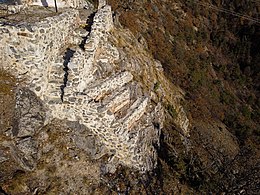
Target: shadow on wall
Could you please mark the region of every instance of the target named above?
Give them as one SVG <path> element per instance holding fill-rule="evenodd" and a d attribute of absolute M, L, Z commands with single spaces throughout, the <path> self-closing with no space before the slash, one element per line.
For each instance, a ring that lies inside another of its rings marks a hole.
<path fill-rule="evenodd" d="M 22 4 L 20 0 L 0 0 L 0 4 L 14 5 L 21 5 Z"/>
<path fill-rule="evenodd" d="M 19 0 L 0 0 L 0 4 L 15 5 L 20 5 L 23 3 Z M 42 6 L 47 7 L 50 5 L 48 3 L 47 0 L 41 0 L 41 2 Z"/>
<path fill-rule="evenodd" d="M 46 0 L 41 0 L 41 2 L 44 7 L 48 7 L 48 4 Z"/>

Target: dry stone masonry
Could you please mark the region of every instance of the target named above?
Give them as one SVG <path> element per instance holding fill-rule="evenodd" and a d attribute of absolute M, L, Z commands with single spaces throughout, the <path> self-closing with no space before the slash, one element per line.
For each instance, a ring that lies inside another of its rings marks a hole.
<path fill-rule="evenodd" d="M 0 24 L 0 35 L 1 67 L 15 75 L 21 81 L 39 98 L 47 109 L 45 125 L 54 119 L 77 121 L 87 127 L 94 135 L 98 136 L 107 149 L 103 152 L 111 155 L 107 167 L 109 171 L 114 171 L 119 164 L 135 168 L 141 171 L 152 170 L 156 165 L 157 158 L 154 146 L 159 144 L 160 131 L 162 124 L 154 125 L 155 118 L 161 118 L 163 114 L 160 104 L 152 104 L 149 93 L 142 91 L 142 84 L 135 81 L 133 72 L 123 68 L 119 68 L 116 64 L 120 57 L 118 49 L 109 42 L 109 37 L 113 28 L 113 23 L 111 7 L 107 5 L 105 1 L 100 1 L 97 11 L 94 16 L 90 32 L 80 27 L 85 22 L 80 19 L 79 10 L 64 8 L 61 13 L 34 23 Z M 133 93 L 133 89 L 139 89 L 142 93 Z"/>

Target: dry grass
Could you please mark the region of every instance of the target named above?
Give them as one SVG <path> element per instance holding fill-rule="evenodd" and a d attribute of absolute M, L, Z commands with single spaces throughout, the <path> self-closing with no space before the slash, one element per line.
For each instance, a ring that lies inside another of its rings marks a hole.
<path fill-rule="evenodd" d="M 16 79 L 10 74 L 1 69 L 0 70 L 0 105 L 1 103 L 0 110 L 0 133 L 3 131 L 8 130 L 6 129 L 11 128 L 13 122 L 15 103 L 15 93 Z"/>
<path fill-rule="evenodd" d="M 16 79 L 10 74 L 2 69 L 0 69 L 0 95 L 8 95 L 12 94 L 12 90 L 13 90 L 16 84 Z"/>

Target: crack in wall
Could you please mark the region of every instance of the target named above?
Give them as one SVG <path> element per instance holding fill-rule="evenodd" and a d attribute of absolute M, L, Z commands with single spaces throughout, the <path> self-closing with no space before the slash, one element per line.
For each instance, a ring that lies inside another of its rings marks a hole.
<path fill-rule="evenodd" d="M 65 73 L 64 74 L 63 83 L 60 87 L 61 91 L 61 95 L 60 97 L 62 102 L 64 101 L 64 97 L 65 91 L 63 90 L 67 87 L 69 72 L 68 72 L 69 70 L 68 65 L 71 59 L 76 51 L 72 50 L 73 49 L 68 48 L 66 52 L 64 57 L 62 58 L 64 59 L 63 66 L 64 67 L 63 69 Z M 88 30 L 86 31 L 91 32 L 91 27 L 93 23 L 94 17 L 96 13 L 97 12 L 93 12 L 88 18 L 86 22 L 86 25 L 85 30 Z M 84 37 L 80 45 L 78 46 L 83 50 L 85 50 L 84 45 L 85 45 L 88 38 L 88 36 Z"/>
<path fill-rule="evenodd" d="M 64 57 L 62 58 L 64 59 L 63 66 L 64 68 L 63 69 L 65 73 L 64 72 L 63 85 L 60 86 L 61 92 L 61 100 L 63 103 L 64 97 L 64 90 L 67 86 L 68 81 L 68 77 L 69 73 L 68 72 L 69 70 L 68 65 L 75 52 L 75 51 L 69 48 L 68 48 L 66 52 Z"/>
<path fill-rule="evenodd" d="M 86 21 L 86 26 L 83 28 L 90 33 L 91 32 L 91 28 L 94 22 L 92 21 L 94 21 L 94 17 L 96 13 L 97 12 L 92 12 L 94 13 L 91 13 L 88 17 Z M 84 45 L 85 45 L 87 40 L 89 36 L 89 35 L 85 37 L 83 37 L 83 39 L 79 46 L 81 49 L 85 51 Z"/>

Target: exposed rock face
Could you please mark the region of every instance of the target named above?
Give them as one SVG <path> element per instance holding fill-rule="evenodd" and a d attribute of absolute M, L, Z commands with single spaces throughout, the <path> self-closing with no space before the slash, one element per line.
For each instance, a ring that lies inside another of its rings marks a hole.
<path fill-rule="evenodd" d="M 33 92 L 28 89 L 24 88 L 25 89 L 18 89 L 16 95 L 16 108 L 15 119 L 16 121 L 14 122 L 17 126 L 14 127 L 12 131 L 13 136 L 20 137 L 20 138 L 25 137 L 31 137 L 44 125 L 45 117 L 45 111 L 43 106 L 42 103 Z"/>
<path fill-rule="evenodd" d="M 11 128 L 5 129 L 1 132 L 0 137 L 1 141 L 0 148 L 1 170 L 0 168 L 1 176 L 1 181 L 5 180 L 10 177 L 16 172 L 20 170 L 27 171 L 32 171 L 35 167 L 38 154 L 38 148 L 37 143 L 39 142 L 35 140 L 36 133 L 38 132 L 43 125 L 45 117 L 44 109 L 42 104 L 35 94 L 28 89 L 24 88 L 16 89 L 16 101 L 15 112 L 12 120 L 12 124 Z M 5 168 L 8 167 L 8 169 Z"/>

